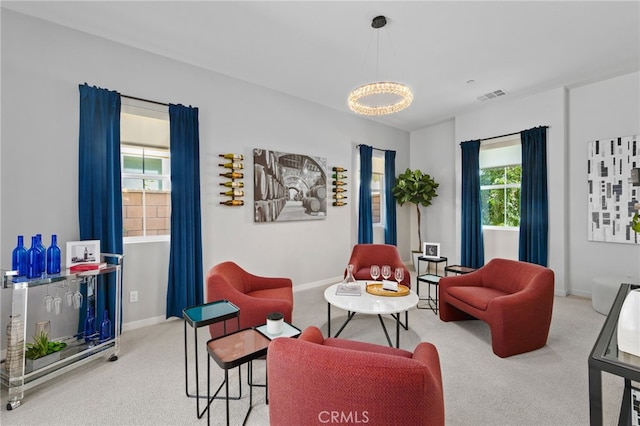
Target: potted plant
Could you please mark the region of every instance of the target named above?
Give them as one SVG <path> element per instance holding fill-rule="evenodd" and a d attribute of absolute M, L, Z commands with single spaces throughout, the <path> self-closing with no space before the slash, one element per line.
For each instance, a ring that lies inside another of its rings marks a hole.
<path fill-rule="evenodd" d="M 417 250 L 412 250 L 413 254 L 414 268 L 417 272 L 417 258 L 422 251 L 421 224 L 421 215 L 420 206 L 426 207 L 431 205 L 432 199 L 437 197 L 437 189 L 439 185 L 429 174 L 425 173 L 418 169 L 414 170 L 407 168 L 405 172 L 401 174 L 397 177 L 395 186 L 391 189 L 393 194 L 400 206 L 407 202 L 412 203 L 416 205 L 417 219 L 417 229 L 419 245 Z"/>
<path fill-rule="evenodd" d="M 59 360 L 60 358 L 60 351 L 66 347 L 66 344 L 62 342 L 55 342 L 49 341 L 48 335 L 43 331 L 36 336 L 33 336 L 34 342 L 26 345 L 25 355 L 27 364 L 26 367 L 27 371 L 33 371 Z"/>

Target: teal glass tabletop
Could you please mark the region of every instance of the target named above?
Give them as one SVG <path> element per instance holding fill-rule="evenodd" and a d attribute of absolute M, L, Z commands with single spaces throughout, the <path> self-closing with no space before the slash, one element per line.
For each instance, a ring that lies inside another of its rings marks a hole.
<path fill-rule="evenodd" d="M 189 324 L 195 327 L 199 327 L 239 316 L 239 308 L 232 303 L 226 300 L 219 300 L 201 305 L 185 308 L 183 311 L 183 317 Z"/>

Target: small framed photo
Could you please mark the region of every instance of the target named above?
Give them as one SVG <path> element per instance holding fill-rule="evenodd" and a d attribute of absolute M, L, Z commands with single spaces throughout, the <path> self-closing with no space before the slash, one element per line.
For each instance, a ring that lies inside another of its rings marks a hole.
<path fill-rule="evenodd" d="M 77 265 L 84 264 L 95 264 L 100 263 L 101 259 L 100 246 L 100 240 L 86 240 L 84 241 L 75 241 L 67 242 L 66 249 L 66 267 L 70 268 Z"/>
<path fill-rule="evenodd" d="M 423 257 L 435 259 L 440 257 L 440 243 L 429 242 L 425 242 L 423 245 Z"/>

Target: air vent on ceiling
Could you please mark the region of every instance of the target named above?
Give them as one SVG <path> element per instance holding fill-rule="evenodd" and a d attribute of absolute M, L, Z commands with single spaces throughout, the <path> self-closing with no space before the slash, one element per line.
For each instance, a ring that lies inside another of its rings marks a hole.
<path fill-rule="evenodd" d="M 491 99 L 501 96 L 506 95 L 506 92 L 500 89 L 492 92 L 490 92 L 478 97 L 477 99 L 482 102 Z"/>

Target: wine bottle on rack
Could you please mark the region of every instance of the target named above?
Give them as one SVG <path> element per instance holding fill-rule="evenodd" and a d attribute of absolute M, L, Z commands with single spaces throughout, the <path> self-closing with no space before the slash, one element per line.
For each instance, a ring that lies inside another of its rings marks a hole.
<path fill-rule="evenodd" d="M 244 187 L 244 183 L 241 181 L 231 181 L 227 182 L 223 182 L 219 184 L 222 186 L 225 186 L 231 188 L 242 188 Z"/>
<path fill-rule="evenodd" d="M 346 185 L 346 182 L 342 181 L 334 181 L 336 180 L 332 181 L 332 185 L 337 186 L 342 186 Z"/>
<path fill-rule="evenodd" d="M 344 174 L 340 173 L 334 173 L 333 175 L 332 173 L 332 178 L 335 179 L 345 179 L 348 177 Z"/>
<path fill-rule="evenodd" d="M 331 204 L 334 206 L 345 206 L 348 204 L 345 202 L 340 201 L 336 201 Z"/>
<path fill-rule="evenodd" d="M 228 172 L 226 173 L 220 173 L 220 176 L 225 177 L 231 179 L 240 179 L 244 178 L 243 173 L 237 172 Z"/>
<path fill-rule="evenodd" d="M 221 195 L 236 197 L 243 197 L 244 195 L 244 191 L 239 189 L 234 189 L 224 192 L 220 192 L 220 196 Z"/>
<path fill-rule="evenodd" d="M 333 167 L 332 170 L 339 173 L 346 172 L 347 170 L 347 169 L 340 167 Z"/>
<path fill-rule="evenodd" d="M 225 168 L 234 169 L 243 169 L 243 164 L 238 162 L 232 162 L 230 163 L 220 164 L 218 165 Z"/>
<path fill-rule="evenodd" d="M 242 200 L 229 200 L 221 202 L 220 203 L 220 204 L 230 206 L 242 206 L 244 205 L 244 201 Z"/>
<path fill-rule="evenodd" d="M 242 154 L 226 153 L 228 154 L 219 154 L 219 157 L 235 161 L 242 161 L 244 158 Z"/>
<path fill-rule="evenodd" d="M 333 192 L 337 192 L 338 193 L 342 192 L 346 192 L 347 190 L 343 188 L 339 187 L 336 187 L 332 189 Z"/>
<path fill-rule="evenodd" d="M 347 199 L 348 197 L 342 194 L 338 193 L 336 194 L 334 194 L 333 197 L 335 199 L 339 199 L 337 200 L 343 199 Z"/>

